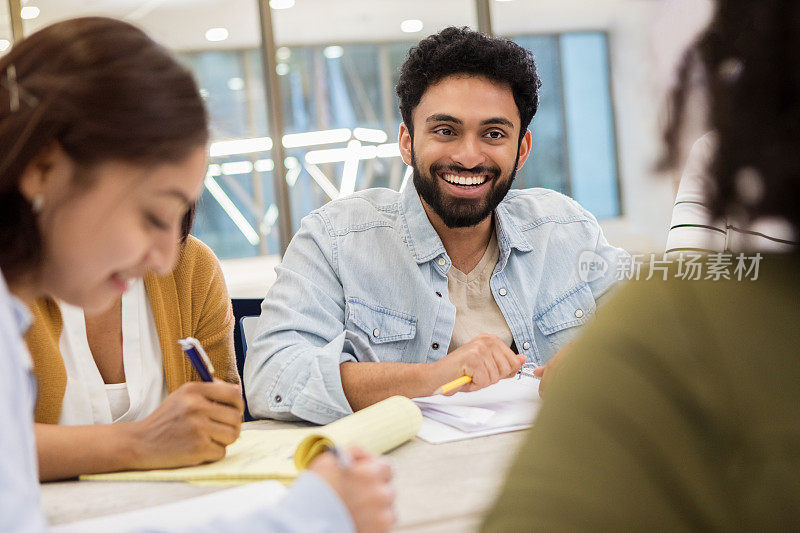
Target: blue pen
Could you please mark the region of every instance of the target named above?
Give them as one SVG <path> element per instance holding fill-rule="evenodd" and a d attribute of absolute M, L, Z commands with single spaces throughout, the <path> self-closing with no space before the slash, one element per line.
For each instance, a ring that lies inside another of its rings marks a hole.
<path fill-rule="evenodd" d="M 186 356 L 199 375 L 202 381 L 207 382 L 213 381 L 214 368 L 209 358 L 198 340 L 192 337 L 188 337 L 178 341 Z"/>

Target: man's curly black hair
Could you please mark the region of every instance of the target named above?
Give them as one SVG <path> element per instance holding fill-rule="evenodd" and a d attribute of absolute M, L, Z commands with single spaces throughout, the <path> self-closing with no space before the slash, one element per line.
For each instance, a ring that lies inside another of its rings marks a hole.
<path fill-rule="evenodd" d="M 521 120 L 520 143 L 538 107 L 541 82 L 538 76 L 533 54 L 517 44 L 507 39 L 490 37 L 467 27 L 449 27 L 436 34 L 425 38 L 409 51 L 408 57 L 401 68 L 401 73 L 396 90 L 399 99 L 401 115 L 409 132 L 413 137 L 412 114 L 428 87 L 451 75 L 483 76 L 494 82 L 506 83 L 511 87 Z"/>

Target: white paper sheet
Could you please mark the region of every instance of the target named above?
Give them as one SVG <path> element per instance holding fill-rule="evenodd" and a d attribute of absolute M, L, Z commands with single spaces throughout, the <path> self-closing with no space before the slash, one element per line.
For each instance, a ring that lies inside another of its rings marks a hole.
<path fill-rule="evenodd" d="M 442 443 L 525 429 L 531 426 L 539 408 L 538 379 L 524 377 L 506 379 L 478 391 L 466 393 L 461 392 L 449 397 L 441 395 L 414 399 L 422 411 L 424 419 L 418 437 L 430 443 Z"/>
<path fill-rule="evenodd" d="M 285 494 L 288 488 L 276 481 L 266 481 L 245 485 L 171 503 L 135 511 L 109 515 L 93 519 L 56 526 L 50 530 L 54 533 L 124 533 L 130 531 L 145 531 L 149 529 L 161 531 L 192 531 L 194 527 L 208 526 L 209 521 L 223 513 L 229 516 L 244 516 L 249 512 L 253 512 L 258 508 L 277 503 Z"/>

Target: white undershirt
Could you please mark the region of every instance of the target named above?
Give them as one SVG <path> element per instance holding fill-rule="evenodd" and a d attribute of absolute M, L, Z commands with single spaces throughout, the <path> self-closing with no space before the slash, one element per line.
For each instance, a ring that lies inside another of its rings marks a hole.
<path fill-rule="evenodd" d="M 130 396 L 127 389 L 127 383 L 119 383 L 115 384 L 105 384 L 105 391 L 109 404 L 112 420 L 116 421 L 130 409 Z"/>
<path fill-rule="evenodd" d="M 67 381 L 59 424 L 72 425 L 104 424 L 140 420 L 153 412 L 168 394 L 158 336 L 152 311 L 144 283 L 141 279 L 134 282 L 122 298 L 122 355 L 126 382 L 119 384 L 105 384 L 89 348 L 84 315 L 82 309 L 59 301 L 63 324 L 59 347 L 66 367 Z"/>

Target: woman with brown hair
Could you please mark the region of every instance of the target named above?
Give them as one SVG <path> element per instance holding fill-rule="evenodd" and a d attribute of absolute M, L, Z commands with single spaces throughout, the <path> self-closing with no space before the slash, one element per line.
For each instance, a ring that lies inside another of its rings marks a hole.
<path fill-rule="evenodd" d="M 198 338 L 210 358 L 218 378 L 238 385 L 233 346 L 233 316 L 220 266 L 211 249 L 189 234 L 195 210 L 193 204 L 182 218 L 178 259 L 173 269 L 164 275 L 151 270 L 128 282 L 124 292 L 103 312 L 85 315 L 80 307 L 48 297 L 39 298 L 32 306 L 33 324 L 25 335 L 38 383 L 35 421 L 39 474 L 42 481 L 117 470 L 182 466 L 216 458 L 203 445 L 209 442 L 229 443 L 206 433 L 203 410 L 184 412 L 197 393 L 199 377 L 184 356 L 177 340 L 188 337 Z M 152 434 L 159 425 L 170 430 Z"/>
<path fill-rule="evenodd" d="M 63 21 L 31 35 L 0 60 L 0 267 L 0 531 L 43 531 L 46 525 L 38 507 L 38 485 L 32 417 L 35 395 L 30 357 L 21 337 L 32 321 L 28 307 L 44 295 L 83 309 L 88 315 L 103 312 L 127 290 L 130 282 L 153 272 L 167 276 L 178 258 L 181 220 L 200 194 L 206 170 L 207 117 L 193 77 L 145 34 L 127 23 L 99 17 Z M 71 427 L 51 427 L 62 432 L 56 439 L 83 450 L 73 452 L 91 461 L 92 454 L 122 455 L 127 463 L 147 467 L 159 464 L 188 464 L 218 459 L 239 433 L 242 411 L 241 389 L 235 384 L 190 382 L 168 397 L 153 414 L 161 413 L 149 427 L 139 426 L 146 434 L 141 447 L 111 436 L 114 426 L 93 426 L 66 436 Z M 393 519 L 389 467 L 357 449 L 352 465 L 343 469 L 327 454 L 310 466 L 311 473 L 301 476 L 278 508 L 258 506 L 245 516 L 212 516 L 215 531 L 254 530 L 310 531 L 387 530 Z M 302 513 L 309 505 L 315 513 Z"/>

